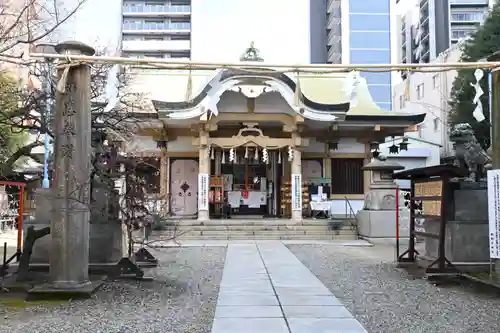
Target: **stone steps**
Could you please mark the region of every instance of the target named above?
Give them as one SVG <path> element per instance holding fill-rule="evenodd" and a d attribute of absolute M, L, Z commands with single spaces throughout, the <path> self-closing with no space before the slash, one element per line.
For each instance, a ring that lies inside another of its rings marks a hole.
<path fill-rule="evenodd" d="M 335 239 L 344 240 L 350 240 L 357 239 L 356 233 L 351 226 L 351 221 L 346 220 L 342 220 L 343 224 L 338 230 L 332 230 L 327 220 L 316 220 L 293 224 L 284 222 L 280 223 L 277 221 L 253 221 L 253 224 L 243 224 L 239 221 L 223 220 L 206 222 L 202 225 L 196 221 L 191 221 L 187 223 L 184 221 L 167 226 L 165 230 L 159 231 L 153 231 L 152 238 L 164 238 L 168 239 L 173 237 L 186 240 L 252 240 L 256 239 L 267 240 L 284 240 L 288 239 L 293 240 L 331 240 Z"/>
<path fill-rule="evenodd" d="M 351 234 L 343 234 L 337 235 L 333 234 L 313 235 L 285 235 L 279 234 L 269 235 L 261 234 L 249 236 L 247 235 L 225 235 L 209 236 L 205 235 L 201 236 L 189 236 L 183 235 L 175 238 L 181 240 L 224 240 L 356 240 L 357 236 L 353 233 Z"/>

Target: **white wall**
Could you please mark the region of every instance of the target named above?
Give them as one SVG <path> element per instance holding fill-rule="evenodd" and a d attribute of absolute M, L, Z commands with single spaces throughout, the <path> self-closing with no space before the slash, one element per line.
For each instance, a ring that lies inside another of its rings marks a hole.
<path fill-rule="evenodd" d="M 309 0 L 208 0 L 192 0 L 192 56 L 193 60 L 224 62 L 237 62 L 242 53 L 249 47 L 251 41 L 255 41 L 255 46 L 259 49 L 264 60 L 269 63 L 310 63 L 310 51 Z"/>
<path fill-rule="evenodd" d="M 419 125 L 419 137 L 428 141 L 442 146 L 440 152 L 443 157 L 451 154 L 452 150 L 448 137 L 448 115 L 449 109 L 448 102 L 453 82 L 457 74 L 456 70 L 438 73 L 414 73 L 406 80 L 394 86 L 393 91 L 393 110 L 404 112 L 419 113 L 423 112 L 427 114 L 424 122 Z M 459 45 L 456 45 L 438 56 L 432 63 L 443 63 L 458 62 L 460 57 Z M 421 86 L 423 91 L 423 95 L 418 93 L 419 86 Z M 409 100 L 403 101 L 405 94 Z"/>

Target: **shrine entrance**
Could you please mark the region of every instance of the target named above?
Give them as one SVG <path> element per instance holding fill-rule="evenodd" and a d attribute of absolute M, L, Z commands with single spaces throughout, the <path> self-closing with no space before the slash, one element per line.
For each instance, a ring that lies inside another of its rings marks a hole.
<path fill-rule="evenodd" d="M 281 217 L 282 213 L 281 204 L 281 197 L 282 179 L 290 180 L 291 160 L 288 158 L 291 138 L 277 138 L 265 136 L 260 129 L 253 125 L 240 129 L 237 134 L 230 137 L 210 137 L 210 171 L 211 176 L 209 196 L 210 211 L 210 218 L 226 217 L 243 219 L 248 218 Z"/>

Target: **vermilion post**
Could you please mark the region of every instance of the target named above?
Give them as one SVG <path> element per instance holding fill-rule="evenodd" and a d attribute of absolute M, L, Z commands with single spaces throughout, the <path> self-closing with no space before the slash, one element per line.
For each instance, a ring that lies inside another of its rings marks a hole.
<path fill-rule="evenodd" d="M 17 255 L 18 253 L 17 260 L 21 259 L 20 258 L 20 254 L 22 249 L 22 238 L 23 226 L 24 204 L 24 194 L 25 190 L 24 183 L 20 188 L 20 194 L 18 212 L 18 217 L 17 244 Z"/>
<path fill-rule="evenodd" d="M 399 230 L 399 187 L 400 186 L 396 185 L 396 195 L 395 199 L 396 209 L 396 219 L 395 217 L 396 227 L 395 233 L 396 239 L 396 261 L 400 260 L 399 259 L 399 237 L 400 239 Z"/>

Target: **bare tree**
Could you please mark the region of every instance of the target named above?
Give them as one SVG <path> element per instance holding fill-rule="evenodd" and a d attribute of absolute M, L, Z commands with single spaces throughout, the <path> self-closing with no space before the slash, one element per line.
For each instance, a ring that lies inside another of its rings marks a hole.
<path fill-rule="evenodd" d="M 87 1 L 87 0 L 11 0 L 5 0 L 0 3 L 0 61 L 7 62 L 18 63 L 22 60 L 24 51 L 26 50 L 25 46 L 29 46 L 39 42 L 47 38 L 72 17 Z"/>

